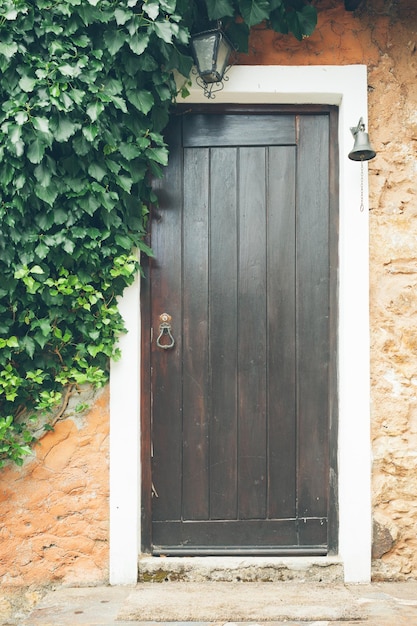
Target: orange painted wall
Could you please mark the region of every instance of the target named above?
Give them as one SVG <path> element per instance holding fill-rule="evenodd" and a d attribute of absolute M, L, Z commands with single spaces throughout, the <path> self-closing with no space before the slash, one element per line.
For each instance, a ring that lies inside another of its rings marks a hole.
<path fill-rule="evenodd" d="M 84 418 L 75 420 L 69 419 L 57 423 L 53 432 L 48 433 L 34 450 L 35 458 L 26 462 L 22 468 L 8 467 L 0 472 L 0 583 L 8 585 L 44 584 L 61 581 L 80 584 L 107 580 L 108 556 L 108 392 L 104 391 L 96 401 L 93 408 Z"/>
<path fill-rule="evenodd" d="M 346 12 L 341 1 L 322 0 L 316 3 L 318 10 L 318 26 L 312 36 L 300 42 L 293 37 L 279 34 L 266 30 L 261 27 L 255 27 L 251 35 L 248 55 L 241 55 L 239 63 L 247 65 L 337 65 L 378 63 L 379 51 L 373 40 L 375 35 L 385 37 L 388 24 L 388 19 L 378 18 L 378 24 L 370 27 L 369 14 Z"/>

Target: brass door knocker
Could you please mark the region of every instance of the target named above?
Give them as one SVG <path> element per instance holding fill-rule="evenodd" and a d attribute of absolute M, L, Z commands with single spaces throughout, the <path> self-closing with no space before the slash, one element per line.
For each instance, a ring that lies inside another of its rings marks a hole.
<path fill-rule="evenodd" d="M 159 328 L 160 333 L 156 341 L 158 347 L 165 350 L 173 348 L 175 341 L 171 332 L 171 317 L 168 313 L 164 313 L 159 316 L 160 323 Z"/>

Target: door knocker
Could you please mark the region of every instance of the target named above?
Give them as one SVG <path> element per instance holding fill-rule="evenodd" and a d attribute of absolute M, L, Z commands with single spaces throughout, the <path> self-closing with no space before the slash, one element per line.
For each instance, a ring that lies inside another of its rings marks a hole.
<path fill-rule="evenodd" d="M 168 313 L 164 313 L 159 316 L 160 323 L 159 328 L 160 333 L 156 341 L 158 347 L 165 350 L 173 348 L 175 341 L 171 332 L 171 317 Z"/>

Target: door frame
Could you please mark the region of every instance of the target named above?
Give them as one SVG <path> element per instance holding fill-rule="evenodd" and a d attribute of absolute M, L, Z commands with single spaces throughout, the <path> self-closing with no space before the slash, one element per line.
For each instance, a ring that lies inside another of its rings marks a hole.
<path fill-rule="evenodd" d="M 339 220 L 338 173 L 338 107 L 330 105 L 232 104 L 205 103 L 179 104 L 174 114 L 179 119 L 192 113 L 206 115 L 292 115 L 296 116 L 323 115 L 328 117 L 329 125 L 329 178 L 328 182 L 329 204 L 329 218 L 328 237 L 330 305 L 329 318 L 329 345 L 330 351 L 328 381 L 328 390 L 329 454 L 327 540 L 328 555 L 333 556 L 338 554 L 337 436 L 338 429 L 337 376 L 337 360 L 338 260 L 338 224 Z M 152 445 L 152 434 L 151 343 L 143 341 L 141 349 L 141 385 L 142 389 L 141 398 L 141 503 L 142 513 L 141 536 L 141 548 L 144 553 L 152 554 L 153 484 L 151 455 Z M 144 277 L 141 301 L 141 312 L 142 330 L 151 327 L 152 286 L 147 287 L 151 277 L 147 260 L 144 259 Z M 257 549 L 255 545 L 250 549 L 253 554 L 268 554 L 268 550 Z M 222 554 L 214 546 L 212 551 L 207 548 L 199 554 Z M 314 554 L 312 549 L 299 550 L 300 555 Z M 243 546 L 241 554 L 246 554 Z M 287 547 L 287 554 L 292 553 Z M 240 554 L 237 548 L 234 553 Z"/>
<path fill-rule="evenodd" d="M 230 78 L 224 90 L 216 94 L 216 103 L 247 104 L 329 104 L 339 106 L 339 210 L 338 335 L 338 407 L 339 423 L 337 455 L 339 469 L 337 483 L 339 497 L 338 554 L 343 564 L 345 582 L 369 582 L 371 574 L 371 486 L 369 338 L 369 235 L 367 169 L 364 165 L 364 211 L 360 212 L 360 166 L 346 157 L 353 143 L 350 128 L 367 115 L 367 70 L 365 65 L 339 66 L 280 67 L 272 66 L 237 66 L 230 70 Z M 140 282 L 138 278 L 119 301 L 128 332 L 120 341 L 122 357 L 117 363 L 112 363 L 110 383 L 110 584 L 136 583 L 141 531 L 140 396 Z M 200 88 L 194 84 L 186 103 L 207 103 Z"/>

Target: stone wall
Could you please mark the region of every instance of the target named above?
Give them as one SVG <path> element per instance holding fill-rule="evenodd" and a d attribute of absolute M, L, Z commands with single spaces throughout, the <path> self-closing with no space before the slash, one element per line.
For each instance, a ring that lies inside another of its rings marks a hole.
<path fill-rule="evenodd" d="M 417 328 L 417 202 L 416 198 L 417 100 L 417 8 L 414 0 L 367 0 L 361 9 L 352 14 L 344 11 L 342 0 L 317 0 L 319 25 L 313 37 L 300 41 L 255 28 L 250 43 L 250 54 L 241 57 L 240 63 L 293 65 L 314 64 L 367 64 L 369 69 L 369 132 L 378 156 L 369 166 L 370 180 L 371 330 L 374 541 L 373 575 L 375 579 L 417 577 Z M 106 581 L 108 565 L 108 394 L 104 391 L 83 419 L 73 417 L 57 424 L 55 431 L 45 436 L 35 451 L 36 456 L 20 469 L 9 467 L 0 473 L 0 583 L 25 584 L 55 581 L 86 583 Z"/>
<path fill-rule="evenodd" d="M 104 391 L 95 400 L 90 411 L 83 417 L 73 415 L 69 418 L 56 424 L 54 431 L 44 436 L 34 450 L 34 457 L 26 462 L 22 468 L 9 466 L 0 472 L 0 584 L 5 585 L 36 585 L 60 582 L 81 584 L 107 582 L 108 568 L 108 392 Z"/>
<path fill-rule="evenodd" d="M 380 52 L 380 62 L 371 65 L 369 73 L 370 130 L 378 155 L 370 169 L 371 234 L 370 239 L 371 263 L 371 330 L 373 475 L 374 537 L 374 554 L 373 573 L 375 579 L 417 577 L 417 290 L 417 188 L 416 184 L 417 116 L 417 9 L 415 2 L 399 1 L 393 19 L 384 18 L 386 29 L 380 28 L 374 41 Z"/>

